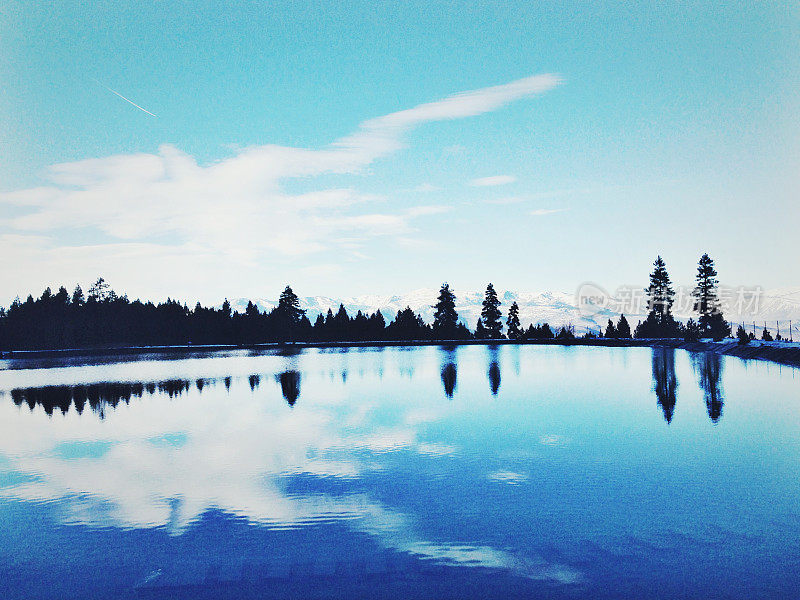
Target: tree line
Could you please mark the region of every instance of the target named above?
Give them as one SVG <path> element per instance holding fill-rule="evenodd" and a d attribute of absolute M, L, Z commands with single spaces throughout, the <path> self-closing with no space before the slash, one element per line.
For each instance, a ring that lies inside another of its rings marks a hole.
<path fill-rule="evenodd" d="M 233 311 L 227 298 L 220 308 L 202 306 L 199 302 L 192 308 L 173 299 L 156 304 L 118 295 L 101 277 L 85 293 L 79 284 L 71 294 L 62 285 L 55 294 L 48 287 L 38 299 L 30 295 L 24 302 L 17 298 L 7 310 L 0 308 L 0 350 L 56 349 L 122 346 L 246 344 L 277 342 L 437 341 L 488 340 L 570 340 L 576 337 L 571 327 L 552 328 L 548 323 L 521 325 L 518 302 L 511 303 L 504 320 L 499 299 L 492 283 L 487 285 L 480 315 L 473 331 L 460 320 L 456 307 L 456 295 L 447 282 L 441 286 L 434 308 L 433 322 L 428 324 L 408 306 L 388 321 L 381 312 L 348 314 L 344 306 L 319 315 L 312 324 L 293 289 L 287 285 L 273 310 L 261 311 L 251 300 L 243 313 Z M 675 292 L 661 256 L 656 259 L 647 289 L 648 315 L 633 330 L 623 314 L 615 324 L 610 319 L 604 332 L 597 334 L 609 338 L 720 338 L 730 335 L 730 330 L 721 313 L 713 260 L 705 253 L 699 262 L 695 292 L 698 320 L 691 319 L 685 324 L 676 320 L 671 313 Z"/>

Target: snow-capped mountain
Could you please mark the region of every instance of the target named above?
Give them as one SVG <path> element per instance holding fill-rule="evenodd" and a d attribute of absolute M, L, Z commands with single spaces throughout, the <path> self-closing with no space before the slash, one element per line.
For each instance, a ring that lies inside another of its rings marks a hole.
<path fill-rule="evenodd" d="M 501 311 L 505 314 L 512 302 L 516 301 L 520 308 L 520 319 L 523 324 L 548 322 L 553 326 L 572 325 L 578 332 L 590 328 L 596 331 L 600 324 L 605 324 L 608 318 L 617 318 L 617 314 L 607 309 L 589 317 L 581 315 L 577 308 L 575 293 L 555 292 L 530 293 L 507 291 L 499 291 L 498 296 L 501 302 Z M 329 308 L 335 313 L 341 303 L 352 317 L 359 311 L 371 314 L 379 309 L 389 323 L 400 310 L 409 307 L 429 323 L 433 320 L 434 307 L 439 289 L 419 289 L 404 294 L 387 296 L 369 295 L 350 297 L 330 297 L 324 296 L 300 297 L 301 308 L 305 309 L 312 323 L 319 313 L 326 314 Z M 479 318 L 484 294 L 483 290 L 457 293 L 456 306 L 460 319 L 472 329 Z M 259 298 L 251 300 L 261 311 L 270 310 L 277 305 L 277 300 Z M 239 298 L 230 301 L 232 309 L 243 313 L 250 299 Z"/>
<path fill-rule="evenodd" d="M 500 307 L 505 319 L 509 305 L 516 300 L 520 308 L 520 319 L 523 325 L 547 322 L 552 326 L 572 325 L 577 333 L 604 328 L 609 318 L 615 320 L 619 317 L 619 313 L 609 308 L 602 308 L 592 311 L 580 310 L 578 297 L 575 292 L 516 292 L 508 290 L 498 291 L 498 296 L 502 303 Z M 300 298 L 301 307 L 307 311 L 307 315 L 312 322 L 320 313 L 325 314 L 330 309 L 335 313 L 341 303 L 349 315 L 354 316 L 359 310 L 368 314 L 380 310 L 388 322 L 392 320 L 398 311 L 408 306 L 429 323 L 433 320 L 433 306 L 438 295 L 438 289 L 419 289 L 403 294 L 386 296 L 378 295 L 366 295 L 350 297 L 313 296 Z M 725 314 L 726 318 L 735 323 L 743 322 L 750 328 L 755 321 L 758 332 L 766 325 L 774 333 L 779 325 L 784 336 L 788 333 L 791 320 L 795 337 L 800 339 L 800 288 L 784 288 L 762 292 L 758 302 L 739 311 L 729 309 Z M 462 321 L 472 329 L 479 317 L 484 294 L 483 290 L 477 291 L 457 292 L 456 308 Z M 277 305 L 277 299 L 256 298 L 251 300 L 263 311 L 269 311 Z M 230 301 L 233 310 L 243 313 L 250 299 L 238 298 Z M 632 327 L 645 316 L 643 312 L 629 311 L 626 315 Z M 686 311 L 676 311 L 678 317 L 684 320 L 693 315 Z"/>

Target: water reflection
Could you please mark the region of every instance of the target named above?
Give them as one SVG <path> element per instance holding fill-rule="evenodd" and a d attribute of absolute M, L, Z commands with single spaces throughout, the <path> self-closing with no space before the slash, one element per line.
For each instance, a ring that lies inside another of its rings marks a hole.
<path fill-rule="evenodd" d="M 501 375 L 498 357 L 499 347 L 495 345 L 489 345 L 487 349 L 489 360 L 489 365 L 487 375 L 489 382 L 492 395 L 497 395 L 498 393 L 501 382 Z"/>
<path fill-rule="evenodd" d="M 300 393 L 300 386 L 301 376 L 299 372 L 294 370 L 290 371 L 286 371 L 276 376 L 276 378 L 280 384 L 281 390 L 283 396 L 290 406 L 293 406 L 299 397 Z"/>
<path fill-rule="evenodd" d="M 251 375 L 250 375 L 248 379 L 251 390 L 255 390 L 260 384 L 260 376 L 255 374 Z"/>
<path fill-rule="evenodd" d="M 698 377 L 699 385 L 703 392 L 707 410 L 709 417 L 713 423 L 717 423 L 721 417 L 724 401 L 720 383 L 722 372 L 722 358 L 719 354 L 712 352 L 704 352 L 691 354 L 692 365 Z"/>
<path fill-rule="evenodd" d="M 33 500 L 57 506 L 61 526 L 83 525 L 75 531 L 83 547 L 92 547 L 91 531 L 159 528 L 176 537 L 191 531 L 206 531 L 203 518 L 218 513 L 261 526 L 248 531 L 290 531 L 312 526 L 332 552 L 343 552 L 330 540 L 343 539 L 345 544 L 364 546 L 364 536 L 373 541 L 372 554 L 388 551 L 404 555 L 413 574 L 433 562 L 446 568 L 500 570 L 494 579 L 512 575 L 523 580 L 506 582 L 518 586 L 537 581 L 568 586 L 580 581 L 581 574 L 573 567 L 491 542 L 447 541 L 452 535 L 425 535 L 428 526 L 418 526 L 412 500 L 417 496 L 412 481 L 425 482 L 427 466 L 455 455 L 459 448 L 451 442 L 421 438 L 423 427 L 440 419 L 445 407 L 410 401 L 427 394 L 412 394 L 396 405 L 397 412 L 376 410 L 372 397 L 350 402 L 337 383 L 331 385 L 324 370 L 316 382 L 326 399 L 294 412 L 276 404 L 265 404 L 255 391 L 273 377 L 290 407 L 298 400 L 306 371 L 290 369 L 229 378 L 195 377 L 154 382 L 127 382 L 17 388 L 11 393 L 15 403 L 67 413 L 76 400 L 100 407 L 157 394 L 130 405 L 131 410 L 115 416 L 112 427 L 101 428 L 97 418 L 37 420 L 37 412 L 0 413 L 0 424 L 9 416 L 19 425 L 0 436 L 0 502 Z M 410 454 L 419 470 L 408 482 L 391 478 L 392 453 Z M 293 556 L 293 537 L 263 538 L 274 557 Z M 443 381 L 446 393 L 455 390 L 456 351 L 444 354 Z M 415 369 L 407 368 L 392 383 L 416 390 L 421 378 L 406 379 Z M 367 480 L 396 490 L 386 498 L 378 489 L 365 492 Z M 221 379 L 236 397 L 236 402 L 220 402 L 227 392 L 215 383 Z M 167 562 L 158 578 L 177 575 Z M 389 497 L 405 496 L 394 509 L 386 504 Z M 287 570 L 297 570 L 297 558 L 288 558 Z M 2 475 L 13 467 L 13 477 L 4 481 Z M 351 532 L 348 537 L 340 532 L 344 524 Z"/>
<path fill-rule="evenodd" d="M 115 408 L 121 403 L 128 404 L 132 398 L 141 398 L 145 392 L 152 395 L 157 391 L 171 398 L 179 396 L 191 387 L 191 381 L 174 379 L 157 382 L 103 382 L 71 386 L 61 385 L 14 389 L 10 392 L 13 402 L 18 406 L 25 404 L 32 410 L 37 406 L 41 406 L 48 416 L 52 416 L 57 408 L 65 416 L 73 406 L 78 414 L 82 414 L 87 403 L 92 411 L 104 417 L 107 408 Z M 202 391 L 203 385 L 199 379 L 197 385 L 198 391 Z"/>
<path fill-rule="evenodd" d="M 104 553 L 114 554 L 113 586 L 123 579 L 127 597 L 215 597 L 206 587 L 212 577 L 245 578 L 258 589 L 284 590 L 286 582 L 325 582 L 305 593 L 287 589 L 285 597 L 347 597 L 347 577 L 375 586 L 348 597 L 471 597 L 478 588 L 486 598 L 527 597 L 678 597 L 686 580 L 706 581 L 696 595 L 744 600 L 737 587 L 703 575 L 732 564 L 745 566 L 725 573 L 784 592 L 795 584 L 798 485 L 795 477 L 775 477 L 776 470 L 797 465 L 798 434 L 788 402 L 761 403 L 748 413 L 742 385 L 730 385 L 726 421 L 713 430 L 721 443 L 710 444 L 697 425 L 708 425 L 701 402 L 680 412 L 681 427 L 667 428 L 655 413 L 643 419 L 635 394 L 650 381 L 666 422 L 672 421 L 678 395 L 694 375 L 683 351 L 628 349 L 626 367 L 614 350 L 519 347 L 520 376 L 511 349 L 476 347 L 388 350 L 381 355 L 320 353 L 262 358 L 226 365 L 191 362 L 149 369 L 144 363 L 134 371 L 140 382 L 78 383 L 116 375 L 106 367 L 19 374 L 0 373 L 0 390 L 11 391 L 0 403 L 0 597 L 27 597 L 5 593 L 4 584 L 16 572 L 16 591 L 30 585 L 28 597 L 114 597 L 114 593 L 60 593 L 35 582 L 46 571 L 79 585 L 102 579 L 104 569 L 91 564 Z M 721 415 L 722 368 L 718 356 L 692 357 L 711 418 Z M 796 398 L 796 381 L 751 363 L 746 382 L 783 400 Z M 665 551 L 687 569 L 680 581 L 662 567 Z M 460 584 L 445 594 L 436 586 L 447 569 Z M 503 411 L 491 397 L 501 386 L 501 371 L 505 378 Z M 739 363 L 729 363 L 724 377 L 743 376 Z M 715 485 L 696 485 L 699 474 L 713 474 Z M 226 597 L 254 597 L 253 592 L 236 594 L 229 587 Z M 608 393 L 609 401 L 597 401 L 596 388 Z M 48 560 L 51 555 L 72 556 L 69 562 Z M 101 405 L 109 409 L 106 420 L 98 418 Z M 402 589 L 388 591 L 394 576 Z M 457 389 L 460 402 L 446 401 Z M 486 592 L 500 581 L 507 588 Z"/>
<path fill-rule="evenodd" d="M 441 376 L 446 396 L 452 399 L 456 387 L 457 379 L 457 369 L 456 364 L 451 362 L 444 365 L 442 369 Z"/>
<path fill-rule="evenodd" d="M 457 358 L 456 356 L 457 348 L 452 346 L 440 348 L 442 365 L 441 370 L 441 378 L 445 393 L 448 398 L 452 398 L 456 389 L 457 379 Z"/>
<path fill-rule="evenodd" d="M 191 389 L 193 383 L 187 379 L 170 379 L 156 382 L 103 382 L 73 385 L 58 385 L 12 389 L 9 394 L 16 406 L 27 405 L 32 412 L 37 406 L 41 406 L 47 415 L 52 416 L 57 410 L 65 416 L 73 408 L 79 415 L 83 413 L 87 404 L 93 412 L 104 418 L 108 410 L 117 408 L 121 404 L 128 405 L 132 399 L 142 398 L 145 394 L 152 396 L 158 393 L 174 399 Z M 284 399 L 293 407 L 300 395 L 301 373 L 295 370 L 289 370 L 275 375 L 275 380 L 279 383 Z M 201 394 L 221 379 L 227 392 L 231 389 L 233 377 L 227 376 L 223 378 L 197 378 L 194 382 L 195 389 Z M 257 373 L 246 377 L 251 391 L 255 392 L 261 384 L 262 376 Z"/>
<path fill-rule="evenodd" d="M 674 413 L 676 402 L 676 394 L 678 386 L 675 371 L 675 350 L 672 348 L 663 348 L 654 347 L 652 351 L 652 366 L 653 388 L 656 394 L 658 404 L 662 409 L 665 421 L 669 424 L 672 420 Z"/>

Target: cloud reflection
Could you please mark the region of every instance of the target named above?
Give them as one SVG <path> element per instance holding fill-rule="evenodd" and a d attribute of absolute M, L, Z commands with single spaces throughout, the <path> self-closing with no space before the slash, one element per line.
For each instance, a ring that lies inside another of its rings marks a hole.
<path fill-rule="evenodd" d="M 147 383 L 103 383 L 42 388 L 18 388 L 12 395 L 13 402 L 0 403 L 0 421 L 15 424 L 0 438 L 0 452 L 22 480 L 0 489 L 0 497 L 24 501 L 51 502 L 61 510 L 63 523 L 94 527 L 161 528 L 179 536 L 210 510 L 219 510 L 269 529 L 288 529 L 335 521 L 347 523 L 353 530 L 370 534 L 383 546 L 444 564 L 506 569 L 524 577 L 563 583 L 578 581 L 581 575 L 568 567 L 541 562 L 488 546 L 428 539 L 417 531 L 414 516 L 389 508 L 364 493 L 291 493 L 293 478 L 352 480 L 390 469 L 389 456 L 404 450 L 432 461 L 459 451 L 449 444 L 419 440 L 419 428 L 441 417 L 441 407 L 399 406 L 401 414 L 388 425 L 378 420 L 368 403 L 349 403 L 341 387 L 326 387 L 326 401 L 312 406 L 295 403 L 300 395 L 301 371 L 290 369 L 270 376 L 253 375 L 219 381 L 214 378 L 176 379 Z M 273 379 L 293 410 L 272 401 L 263 384 Z M 85 397 L 92 411 L 81 410 L 76 399 Z M 84 447 L 88 440 L 100 446 Z M 58 419 L 51 418 L 56 410 L 62 414 Z M 14 404 L 31 407 L 21 411 Z"/>

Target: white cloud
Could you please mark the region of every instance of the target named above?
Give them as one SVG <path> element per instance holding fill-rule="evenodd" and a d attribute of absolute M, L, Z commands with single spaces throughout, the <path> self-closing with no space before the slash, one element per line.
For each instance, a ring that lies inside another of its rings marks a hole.
<path fill-rule="evenodd" d="M 470 185 L 478 187 L 485 187 L 507 185 L 517 181 L 516 177 L 509 175 L 497 175 L 495 176 L 491 176 L 474 179 L 469 182 Z"/>
<path fill-rule="evenodd" d="M 232 156 L 204 166 L 196 158 L 170 145 L 162 145 L 157 152 L 119 155 L 54 165 L 46 173 L 49 185 L 0 194 L 0 203 L 28 208 L 24 214 L 6 217 L 0 224 L 9 232 L 36 236 L 28 240 L 4 236 L 5 256 L 14 256 L 20 269 L 34 272 L 42 266 L 23 251 L 27 245 L 35 244 L 40 259 L 49 252 L 64 266 L 59 278 L 72 279 L 89 266 L 96 275 L 98 259 L 121 251 L 121 244 L 136 244 L 143 266 L 151 272 L 161 267 L 161 257 L 181 255 L 193 265 L 208 257 L 249 266 L 269 256 L 293 256 L 335 249 L 337 237 L 403 236 L 412 231 L 412 220 L 436 213 L 430 209 L 413 209 L 403 212 L 363 210 L 381 197 L 348 188 L 320 189 L 303 194 L 286 193 L 282 183 L 293 178 L 311 178 L 326 174 L 360 174 L 365 167 L 402 147 L 405 133 L 428 122 L 463 118 L 493 111 L 512 101 L 549 90 L 561 83 L 558 77 L 550 74 L 524 78 L 507 84 L 465 92 L 363 122 L 355 132 L 319 150 L 269 145 L 240 149 Z M 59 238 L 68 242 L 92 250 L 67 249 Z M 0 274 L 8 281 L 10 261 L 5 261 Z M 71 266 L 61 256 L 62 250 L 71 256 Z M 106 274 L 116 277 L 121 269 L 115 268 Z"/>
<path fill-rule="evenodd" d="M 408 209 L 405 213 L 409 216 L 413 217 L 434 215 L 449 212 L 452 210 L 452 206 L 436 205 L 429 205 L 427 206 L 419 206 Z"/>
<path fill-rule="evenodd" d="M 506 205 L 517 204 L 525 202 L 530 199 L 522 196 L 510 196 L 494 199 L 486 199 L 485 203 L 489 204 L 498 205 Z"/>
<path fill-rule="evenodd" d="M 542 216 L 562 212 L 567 209 L 561 208 L 556 209 L 536 209 L 529 212 L 530 216 Z"/>

